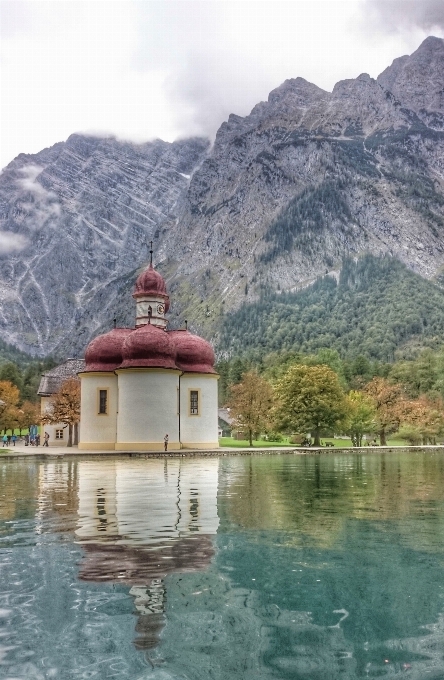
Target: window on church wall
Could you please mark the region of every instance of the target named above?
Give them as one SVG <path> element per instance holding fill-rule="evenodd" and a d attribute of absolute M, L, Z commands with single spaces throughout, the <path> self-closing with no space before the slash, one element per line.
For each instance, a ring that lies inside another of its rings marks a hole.
<path fill-rule="evenodd" d="M 189 413 L 192 417 L 193 415 L 198 416 L 200 413 L 200 390 L 194 390 L 190 389 L 189 392 L 189 405 L 190 409 Z"/>
<path fill-rule="evenodd" d="M 55 432 L 55 439 L 58 440 L 63 440 L 63 429 L 56 429 Z"/>
<path fill-rule="evenodd" d="M 99 389 L 98 392 L 98 414 L 101 415 L 106 415 L 108 411 L 107 412 L 108 404 L 108 390 L 106 389 Z"/>

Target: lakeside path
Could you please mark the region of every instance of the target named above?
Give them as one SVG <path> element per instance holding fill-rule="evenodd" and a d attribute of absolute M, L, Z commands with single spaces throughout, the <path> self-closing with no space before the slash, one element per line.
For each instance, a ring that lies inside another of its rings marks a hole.
<path fill-rule="evenodd" d="M 392 453 L 399 452 L 431 451 L 444 452 L 444 445 L 400 446 L 330 447 L 268 447 L 264 448 L 256 447 L 251 448 L 221 447 L 217 449 L 185 449 L 164 451 L 125 451 L 107 450 L 103 451 L 89 450 L 80 450 L 76 447 L 30 447 L 21 443 L 7 450 L 0 447 L 0 458 L 5 459 L 30 458 L 45 460 L 74 457 L 93 458 L 109 457 L 160 458 L 179 458 L 206 457 L 252 455 L 292 454 L 297 455 L 339 454 L 360 453 L 366 454 L 380 452 Z"/>

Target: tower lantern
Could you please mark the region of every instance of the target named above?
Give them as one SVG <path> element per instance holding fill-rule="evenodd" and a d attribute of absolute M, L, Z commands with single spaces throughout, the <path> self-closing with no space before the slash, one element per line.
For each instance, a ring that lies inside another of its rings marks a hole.
<path fill-rule="evenodd" d="M 162 276 L 154 269 L 152 261 L 153 250 L 151 241 L 150 258 L 150 264 L 139 276 L 136 282 L 133 294 L 133 297 L 136 301 L 136 321 L 135 326 L 138 327 L 148 324 L 166 329 L 168 323 L 165 316 L 169 308 L 169 297 L 166 290 L 166 285 Z"/>

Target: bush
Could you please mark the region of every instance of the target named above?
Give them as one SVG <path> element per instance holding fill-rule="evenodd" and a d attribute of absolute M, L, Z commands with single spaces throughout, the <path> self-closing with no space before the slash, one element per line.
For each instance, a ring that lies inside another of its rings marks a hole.
<path fill-rule="evenodd" d="M 298 446 L 301 446 L 306 440 L 306 435 L 300 434 L 294 434 L 290 436 L 289 441 L 290 444 L 294 444 Z"/>
<path fill-rule="evenodd" d="M 283 437 L 280 433 L 274 432 L 269 432 L 264 437 L 266 441 L 279 442 L 283 441 Z"/>
<path fill-rule="evenodd" d="M 399 430 L 398 435 L 400 439 L 406 440 L 409 444 L 413 446 L 420 445 L 422 442 L 422 435 L 415 426 L 411 425 L 403 425 Z"/>

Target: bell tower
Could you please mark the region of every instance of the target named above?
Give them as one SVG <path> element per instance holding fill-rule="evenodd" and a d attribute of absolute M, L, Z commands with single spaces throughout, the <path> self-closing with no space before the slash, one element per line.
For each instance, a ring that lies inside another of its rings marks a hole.
<path fill-rule="evenodd" d="M 153 267 L 153 257 L 152 240 L 150 246 L 150 265 L 139 276 L 136 282 L 133 297 L 136 301 L 136 328 L 147 324 L 151 324 L 161 328 L 166 329 L 168 322 L 165 316 L 169 308 L 169 297 L 166 290 L 166 285 L 164 279 Z"/>

